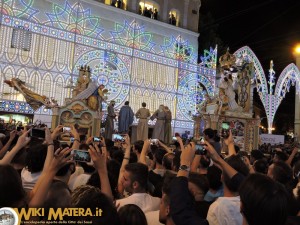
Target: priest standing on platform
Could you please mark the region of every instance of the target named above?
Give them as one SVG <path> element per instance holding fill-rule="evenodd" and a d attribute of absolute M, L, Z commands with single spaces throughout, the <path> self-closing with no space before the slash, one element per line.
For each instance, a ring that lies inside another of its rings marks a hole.
<path fill-rule="evenodd" d="M 134 118 L 134 114 L 133 111 L 129 105 L 129 101 L 126 101 L 124 105 L 125 106 L 122 106 L 119 113 L 118 122 L 118 129 L 119 133 L 128 133 L 129 129 L 129 127 L 133 122 Z"/>
<path fill-rule="evenodd" d="M 115 112 L 114 111 L 115 101 L 111 101 L 107 108 L 107 116 L 106 120 L 105 129 L 104 137 L 111 140 L 112 139 L 112 135 L 114 130 L 114 120 L 116 116 Z"/>
<path fill-rule="evenodd" d="M 158 110 L 156 110 L 152 116 L 149 118 L 152 120 L 157 119 L 155 124 L 152 136 L 152 139 L 158 139 L 162 141 L 164 141 L 165 131 L 165 124 L 166 114 L 164 110 L 164 105 L 160 105 Z"/>
<path fill-rule="evenodd" d="M 139 119 L 137 129 L 137 140 L 141 140 L 143 141 L 147 139 L 148 139 L 148 121 L 150 116 L 150 112 L 149 109 L 146 108 L 146 104 L 144 101 L 142 104 L 142 108 L 139 109 L 135 115 L 137 119 L 138 118 Z"/>

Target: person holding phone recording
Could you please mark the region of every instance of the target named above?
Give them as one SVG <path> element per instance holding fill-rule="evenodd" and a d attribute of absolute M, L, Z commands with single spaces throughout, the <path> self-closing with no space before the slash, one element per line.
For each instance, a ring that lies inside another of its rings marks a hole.
<path fill-rule="evenodd" d="M 221 149 L 220 138 L 217 133 L 217 131 L 210 128 L 208 128 L 203 131 L 204 137 L 204 139 L 210 143 L 212 145 L 219 155 L 221 154 Z"/>

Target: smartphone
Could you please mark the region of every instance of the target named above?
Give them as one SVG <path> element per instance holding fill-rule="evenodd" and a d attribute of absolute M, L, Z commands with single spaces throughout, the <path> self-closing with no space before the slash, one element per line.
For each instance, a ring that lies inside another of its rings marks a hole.
<path fill-rule="evenodd" d="M 205 141 L 203 137 L 201 137 L 199 142 L 201 143 L 199 144 L 205 144 Z"/>
<path fill-rule="evenodd" d="M 71 130 L 71 128 L 69 127 L 63 127 L 63 132 L 70 132 Z"/>
<path fill-rule="evenodd" d="M 221 133 L 221 137 L 225 138 L 226 140 L 229 136 L 229 132 L 230 126 L 228 122 L 223 122 L 222 125 Z"/>
<path fill-rule="evenodd" d="M 76 149 L 72 150 L 71 154 L 73 154 L 73 158 L 75 161 L 82 162 L 91 162 L 91 158 L 89 152 L 84 150 L 79 150 Z"/>
<path fill-rule="evenodd" d="M 125 140 L 124 136 L 123 136 L 119 134 L 113 134 L 112 139 L 113 142 L 119 141 L 120 142 L 124 142 Z"/>
<path fill-rule="evenodd" d="M 69 147 L 68 143 L 66 142 L 60 142 L 60 148 L 64 149 L 65 148 Z"/>
<path fill-rule="evenodd" d="M 30 137 L 34 137 L 42 139 L 45 139 L 45 130 L 42 129 L 32 128 L 30 132 Z"/>
<path fill-rule="evenodd" d="M 195 154 L 200 155 L 204 155 L 208 152 L 207 151 L 204 147 L 204 146 L 200 144 L 196 144 L 195 146 L 196 150 L 195 149 Z"/>
<path fill-rule="evenodd" d="M 70 142 L 73 143 L 75 138 L 74 137 L 70 137 Z"/>
<path fill-rule="evenodd" d="M 102 140 L 98 137 L 93 137 L 93 142 L 100 142 Z"/>
<path fill-rule="evenodd" d="M 25 130 L 24 129 L 24 127 L 23 126 L 19 126 L 18 128 L 17 126 L 17 131 Z"/>
<path fill-rule="evenodd" d="M 160 140 L 157 139 L 151 139 L 150 141 L 152 145 L 158 145 L 158 141 Z"/>

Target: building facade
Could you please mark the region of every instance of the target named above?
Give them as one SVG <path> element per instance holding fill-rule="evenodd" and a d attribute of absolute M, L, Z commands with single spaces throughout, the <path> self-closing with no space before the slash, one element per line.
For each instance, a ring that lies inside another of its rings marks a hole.
<path fill-rule="evenodd" d="M 80 65 L 89 65 L 92 70 L 92 78 L 100 84 L 104 84 L 109 91 L 108 101 L 115 100 L 117 109 L 121 107 L 127 99 L 135 112 L 142 102 L 146 102 L 152 112 L 156 110 L 160 104 L 167 105 L 173 113 L 173 128 L 178 129 L 184 128 L 192 129 L 193 125 L 191 115 L 195 110 L 198 103 L 202 101 L 205 91 L 214 96 L 216 54 L 215 50 L 206 51 L 201 59 L 203 63 L 197 64 L 197 45 L 198 33 L 194 32 L 193 21 L 198 25 L 198 21 L 192 19 L 199 16 L 190 12 L 199 8 L 199 1 L 188 0 L 140 1 L 122 1 L 122 8 L 111 6 L 112 1 L 74 0 L 5 0 L 1 2 L 0 27 L 0 111 L 6 111 L 24 113 L 33 113 L 32 109 L 24 102 L 24 98 L 2 81 L 17 77 L 29 84 L 33 91 L 43 95 L 57 99 L 60 106 L 64 104 L 64 99 L 70 97 L 72 91 L 71 86 L 76 82 Z M 158 9 L 158 20 L 144 15 L 140 15 L 140 5 L 144 7 L 151 4 Z M 168 24 L 169 14 L 178 10 L 176 25 Z M 42 115 L 51 115 L 51 110 L 42 108 L 35 112 L 35 116 Z"/>

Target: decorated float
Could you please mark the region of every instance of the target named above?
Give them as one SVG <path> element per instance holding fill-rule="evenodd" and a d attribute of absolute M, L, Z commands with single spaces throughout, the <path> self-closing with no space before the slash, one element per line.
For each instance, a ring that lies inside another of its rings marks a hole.
<path fill-rule="evenodd" d="M 98 85 L 95 81 L 91 79 L 91 69 L 87 66 L 80 66 L 79 75 L 75 86 L 71 88 L 73 89 L 71 98 L 65 99 L 65 105 L 61 106 L 58 105 L 55 99 L 40 95 L 29 89 L 23 81 L 17 78 L 13 78 L 10 80 L 5 80 L 6 83 L 21 93 L 24 97 L 27 103 L 35 110 L 36 110 L 43 106 L 52 109 L 52 117 L 51 128 L 55 127 L 59 125 L 68 126 L 73 125 L 77 127 L 81 134 L 84 134 L 88 136 L 99 136 L 100 132 L 102 113 L 102 102 L 106 100 L 107 89 L 105 89 L 103 84 Z M 67 142 L 70 137 L 66 136 L 61 138 Z"/>
<path fill-rule="evenodd" d="M 251 88 L 254 69 L 253 63 L 238 57 L 238 59 L 227 51 L 226 54 L 219 58 L 221 77 L 219 84 L 215 91 L 215 96 L 205 95 L 205 101 L 199 104 L 197 113 L 194 117 L 194 137 L 197 141 L 203 134 L 202 133 L 205 128 L 211 128 L 217 130 L 221 133 L 222 123 L 226 122 L 229 126 L 231 130 L 236 143 L 240 148 L 241 150 L 250 151 L 258 147 L 258 143 L 260 119 L 258 118 L 253 118 L 253 88 Z"/>

